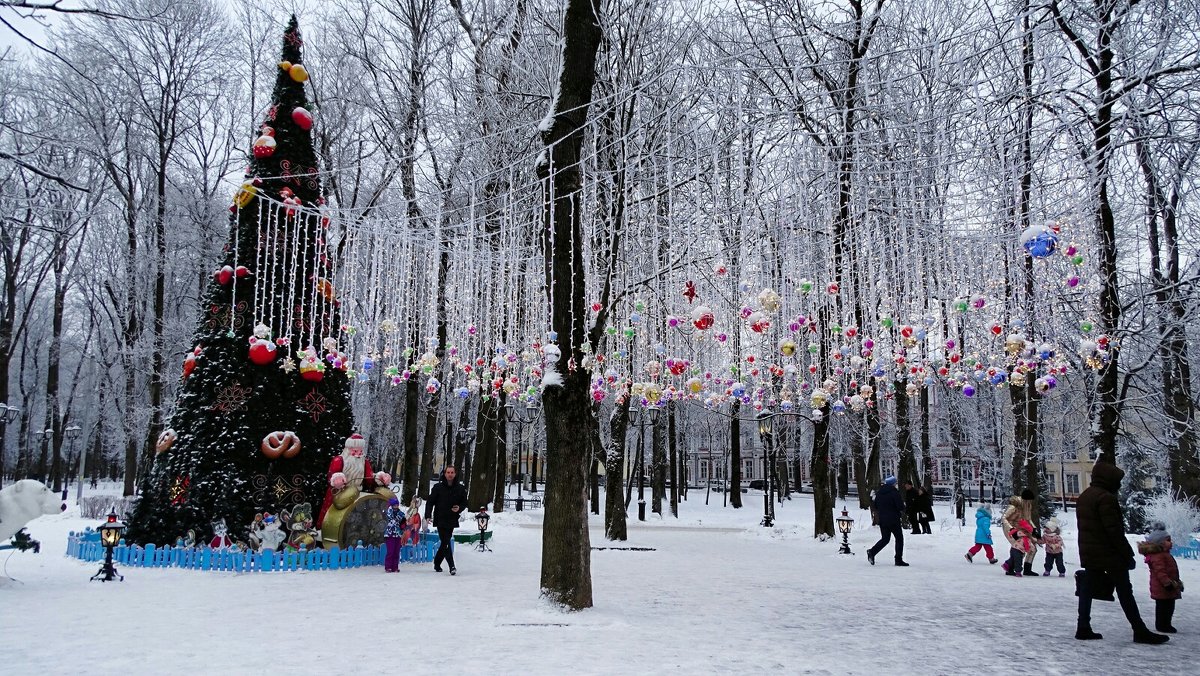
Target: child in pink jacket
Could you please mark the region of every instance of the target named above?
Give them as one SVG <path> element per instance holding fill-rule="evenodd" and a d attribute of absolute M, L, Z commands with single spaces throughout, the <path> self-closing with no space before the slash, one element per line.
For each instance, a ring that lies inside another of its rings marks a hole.
<path fill-rule="evenodd" d="M 1176 600 L 1180 600 L 1184 586 L 1181 580 L 1177 563 L 1171 553 L 1173 543 L 1163 524 L 1156 522 L 1152 527 L 1144 542 L 1138 544 L 1139 553 L 1143 554 L 1150 573 L 1150 593 L 1156 604 L 1156 630 L 1162 633 L 1176 633 L 1176 629 L 1171 625 Z"/>
<path fill-rule="evenodd" d="M 1065 569 L 1063 555 L 1064 544 L 1061 534 L 1061 527 L 1057 519 L 1052 518 L 1047 523 L 1042 532 L 1041 542 L 1045 548 L 1046 556 L 1043 576 L 1050 576 L 1052 565 L 1056 563 L 1059 577 L 1065 577 Z"/>

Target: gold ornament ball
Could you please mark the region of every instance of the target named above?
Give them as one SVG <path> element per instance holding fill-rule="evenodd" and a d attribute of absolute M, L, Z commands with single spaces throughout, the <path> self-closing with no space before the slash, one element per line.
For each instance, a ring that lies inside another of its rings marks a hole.
<path fill-rule="evenodd" d="M 288 70 L 290 76 L 295 82 L 302 83 L 308 80 L 309 74 L 303 65 L 299 64 L 293 64 Z"/>

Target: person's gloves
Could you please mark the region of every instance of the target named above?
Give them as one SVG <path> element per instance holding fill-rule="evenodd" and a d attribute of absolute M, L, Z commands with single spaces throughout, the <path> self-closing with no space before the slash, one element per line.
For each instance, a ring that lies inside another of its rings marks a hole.
<path fill-rule="evenodd" d="M 1177 580 L 1176 579 L 1175 584 L 1181 594 L 1184 590 L 1184 585 L 1181 580 Z"/>
<path fill-rule="evenodd" d="M 1133 571 L 1136 567 L 1136 559 L 1132 557 L 1129 560 L 1128 569 Z"/>

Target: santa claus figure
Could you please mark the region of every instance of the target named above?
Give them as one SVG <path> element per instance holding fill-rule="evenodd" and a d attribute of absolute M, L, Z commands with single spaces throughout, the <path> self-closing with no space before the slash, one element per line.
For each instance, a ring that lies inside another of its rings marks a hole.
<path fill-rule="evenodd" d="M 343 452 L 331 461 L 328 471 L 328 488 L 317 521 L 317 528 L 321 527 L 327 512 L 336 499 L 345 506 L 351 504 L 363 490 L 374 491 L 377 486 L 386 487 L 391 481 L 390 475 L 384 472 L 374 472 L 369 461 L 365 456 L 366 441 L 362 436 L 355 433 L 346 440 Z"/>

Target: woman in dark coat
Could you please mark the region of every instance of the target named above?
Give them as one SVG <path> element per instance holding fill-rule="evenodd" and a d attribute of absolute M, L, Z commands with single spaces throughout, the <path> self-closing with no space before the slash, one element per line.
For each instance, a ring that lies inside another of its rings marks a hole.
<path fill-rule="evenodd" d="M 925 490 L 923 486 L 918 486 L 914 509 L 916 513 L 916 519 L 913 524 L 914 534 L 931 534 L 930 523 L 934 518 L 932 496 L 932 494 Z"/>

